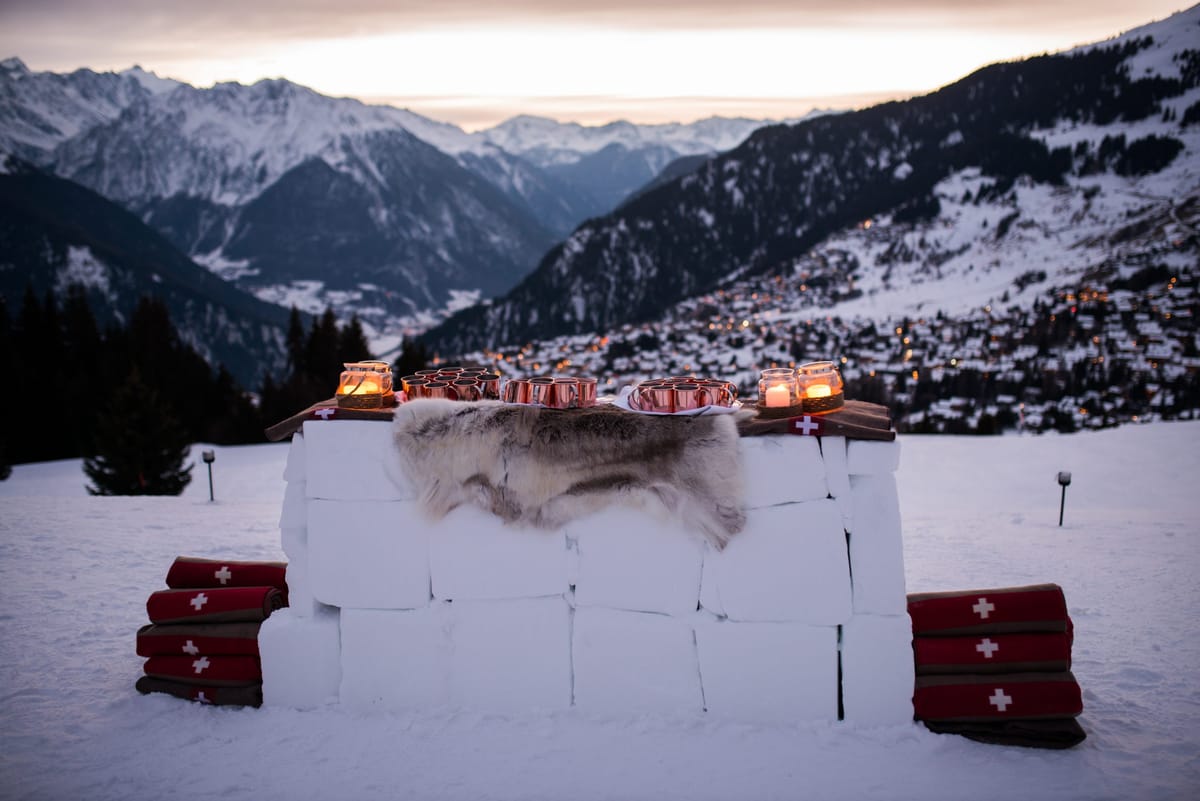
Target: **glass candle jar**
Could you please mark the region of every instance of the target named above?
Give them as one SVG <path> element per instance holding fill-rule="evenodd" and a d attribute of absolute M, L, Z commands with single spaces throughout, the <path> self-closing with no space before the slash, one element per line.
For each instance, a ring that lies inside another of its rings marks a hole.
<path fill-rule="evenodd" d="M 762 371 L 758 385 L 759 405 L 766 408 L 788 408 L 798 403 L 798 385 L 795 373 L 791 368 L 770 368 Z"/>
<path fill-rule="evenodd" d="M 341 374 L 336 399 L 339 406 L 350 408 L 381 408 L 394 405 L 393 380 L 389 364 L 381 361 L 364 361 L 352 363 L 344 363 L 344 370 Z"/>
<path fill-rule="evenodd" d="M 844 386 L 840 375 L 833 362 L 821 361 L 802 365 L 796 369 L 800 395 L 805 413 L 813 413 L 829 412 L 844 406 Z"/>

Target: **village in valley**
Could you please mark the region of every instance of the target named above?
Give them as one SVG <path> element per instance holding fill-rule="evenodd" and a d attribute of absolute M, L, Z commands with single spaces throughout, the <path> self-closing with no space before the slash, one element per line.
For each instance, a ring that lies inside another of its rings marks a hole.
<path fill-rule="evenodd" d="M 739 282 L 672 308 L 660 321 L 625 326 L 606 335 L 565 336 L 513 348 L 471 353 L 463 360 L 491 364 L 507 376 L 559 373 L 597 375 L 602 393 L 616 394 L 624 386 L 654 377 L 691 373 L 731 380 L 752 403 L 760 370 L 832 358 L 841 368 L 849 397 L 888 405 L 900 432 L 981 434 L 1064 432 L 1151 421 L 1200 418 L 1200 298 L 1195 270 L 1169 268 L 1164 261 L 1134 259 L 1081 272 L 1076 284 L 1046 288 L 1044 273 L 1026 272 L 1013 278 L 1012 294 L 1026 293 L 1023 304 L 995 302 L 954 314 L 868 316 L 836 313 L 839 307 L 863 294 L 855 285 L 858 258 L 835 247 L 816 251 L 790 275 Z M 1174 244 L 1195 236 L 1185 227 L 1176 227 Z"/>

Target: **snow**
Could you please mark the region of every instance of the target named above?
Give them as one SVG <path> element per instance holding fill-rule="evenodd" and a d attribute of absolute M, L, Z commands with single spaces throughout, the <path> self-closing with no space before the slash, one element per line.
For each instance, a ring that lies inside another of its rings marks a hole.
<path fill-rule="evenodd" d="M 68 246 L 65 261 L 55 272 L 55 292 L 64 297 L 71 284 L 77 284 L 103 295 L 115 304 L 116 296 L 111 289 L 111 276 L 108 266 L 98 259 L 87 246 Z"/>
<path fill-rule="evenodd" d="M 180 799 L 343 798 L 505 799 L 596 798 L 715 799 L 779 797 L 878 799 L 1048 799 L 1189 798 L 1200 784 L 1200 707 L 1194 699 L 1200 653 L 1197 641 L 1200 508 L 1193 485 L 1200 470 L 1200 422 L 1132 426 L 1068 436 L 977 438 L 905 436 L 898 474 L 909 592 L 1053 582 L 1062 584 L 1076 628 L 1073 670 L 1084 690 L 1086 743 L 1064 753 L 1002 748 L 929 733 L 919 726 L 860 723 L 745 724 L 715 713 L 683 721 L 649 711 L 634 715 L 583 711 L 468 713 L 432 710 L 363 714 L 343 708 L 238 710 L 203 707 L 163 696 L 138 696 L 131 687 L 142 666 L 134 651 L 134 632 L 145 620 L 145 603 L 176 555 L 281 560 L 278 520 L 288 446 L 213 447 L 216 503 L 209 503 L 203 464 L 180 498 L 91 498 L 77 460 L 18 466 L 0 488 L 0 708 L 0 798 L 158 799 L 166 791 Z M 515 665 L 494 647 L 521 641 L 497 620 L 467 620 L 479 636 L 470 658 L 490 659 L 510 674 Z M 766 657 L 797 659 L 810 651 L 787 638 L 804 637 L 802 624 L 762 624 L 779 635 Z M 1063 528 L 1058 527 L 1058 470 L 1072 471 Z M 548 625 L 565 626 L 565 608 L 545 608 Z M 729 703 L 763 698 L 731 686 Z M 405 685 L 395 671 L 380 679 L 393 690 Z M 567 666 L 547 679 L 562 691 Z M 802 709 L 798 695 L 779 702 Z"/>

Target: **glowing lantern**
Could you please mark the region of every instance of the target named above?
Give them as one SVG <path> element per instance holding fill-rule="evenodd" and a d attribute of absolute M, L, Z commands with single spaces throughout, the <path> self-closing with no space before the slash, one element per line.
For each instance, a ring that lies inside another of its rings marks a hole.
<path fill-rule="evenodd" d="M 336 396 L 338 406 L 345 408 L 379 408 L 390 407 L 396 403 L 392 385 L 392 373 L 388 363 L 380 361 L 344 363 L 345 370 L 341 374 Z"/>
<path fill-rule="evenodd" d="M 840 375 L 833 363 L 828 361 L 808 363 L 797 368 L 798 392 L 803 404 L 804 411 L 808 413 L 820 413 L 832 411 L 844 406 L 844 386 Z"/>
<path fill-rule="evenodd" d="M 759 406 L 770 409 L 785 409 L 798 404 L 798 385 L 794 371 L 789 368 L 770 368 L 762 371 L 758 384 Z"/>

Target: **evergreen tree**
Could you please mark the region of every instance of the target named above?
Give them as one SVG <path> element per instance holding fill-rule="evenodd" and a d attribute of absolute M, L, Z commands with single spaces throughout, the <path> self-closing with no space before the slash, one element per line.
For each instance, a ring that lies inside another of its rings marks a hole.
<path fill-rule="evenodd" d="M 146 385 L 135 367 L 98 418 L 94 437 L 95 453 L 84 460 L 83 470 L 93 483 L 86 488 L 91 495 L 179 495 L 191 480 L 192 465 L 182 466 L 190 453 L 186 434 L 154 389 Z"/>
<path fill-rule="evenodd" d="M 290 312 L 286 341 L 287 353 L 290 363 L 291 370 L 293 375 L 307 373 L 307 366 L 305 360 L 306 338 L 303 323 L 298 309 L 293 305 Z"/>
<path fill-rule="evenodd" d="M 416 340 L 405 337 L 402 343 L 401 350 L 393 369 L 397 378 L 412 374 L 428 367 L 429 356 L 426 347 L 420 340 Z M 610 352 L 614 345 L 609 345 Z"/>
<path fill-rule="evenodd" d="M 361 322 L 355 313 L 350 321 L 340 332 L 338 347 L 339 358 L 342 362 L 361 361 L 371 359 L 370 349 Z"/>

